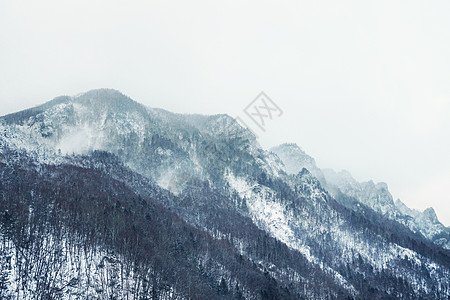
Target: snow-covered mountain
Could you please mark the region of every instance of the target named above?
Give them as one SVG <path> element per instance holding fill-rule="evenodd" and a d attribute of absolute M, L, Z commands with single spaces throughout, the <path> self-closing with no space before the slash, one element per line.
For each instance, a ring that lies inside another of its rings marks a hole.
<path fill-rule="evenodd" d="M 413 209 L 408 208 L 399 198 L 395 203 L 395 204 L 398 209 L 403 215 L 402 223 L 407 224 L 411 229 L 415 231 L 419 231 L 426 237 L 432 240 L 437 244 L 447 249 L 450 249 L 450 228 L 446 227 L 439 221 L 435 212 L 433 208 L 426 208 L 423 212 Z"/>
<path fill-rule="evenodd" d="M 382 215 L 406 225 L 413 231 L 422 233 L 426 237 L 441 246 L 450 249 L 450 229 L 440 223 L 433 209 L 429 208 L 423 212 L 416 211 L 409 208 L 402 202 L 398 199 L 395 203 L 386 183 L 362 182 L 355 180 L 349 172 L 345 170 L 338 172 L 331 169 L 322 169 L 318 168 L 313 158 L 308 155 L 295 144 L 283 144 L 271 149 L 271 151 L 278 155 L 283 162 L 288 173 L 295 174 L 299 172 L 304 168 L 310 170 L 312 174 L 318 178 L 322 185 L 334 198 L 351 207 L 356 203 L 347 201 L 352 198 L 365 205 Z"/>
<path fill-rule="evenodd" d="M 17 294 L 24 299 L 35 295 L 63 298 L 110 297 L 225 299 L 343 299 L 360 298 L 381 299 L 398 298 L 447 299 L 450 295 L 450 252 L 404 226 L 396 216 L 407 216 L 394 203 L 385 184 L 357 183 L 349 174 L 338 174 L 317 168 L 313 159 L 291 143 L 268 151 L 262 149 L 252 134 L 227 115 L 182 115 L 143 106 L 115 90 L 95 90 L 73 97 L 60 97 L 37 107 L 0 118 L 0 208 L 3 214 L 0 227 L 3 241 L 0 254 L 7 263 L 0 271 L 0 297 L 7 298 Z M 46 249 L 52 259 L 40 260 L 41 253 L 32 249 Z M 71 260 L 77 260 L 75 279 L 60 275 L 74 272 Z M 34 265 L 51 270 L 41 279 Z M 413 224 L 419 223 L 416 215 L 406 217 Z M 61 268 L 56 270 L 50 264 L 56 260 Z M 25 272 L 21 266 L 27 262 L 30 270 Z M 430 211 L 421 215 L 430 221 Z M 113 264 L 105 270 L 104 260 Z M 85 249 L 86 256 L 76 256 Z M 59 259 L 60 255 L 71 259 Z"/>

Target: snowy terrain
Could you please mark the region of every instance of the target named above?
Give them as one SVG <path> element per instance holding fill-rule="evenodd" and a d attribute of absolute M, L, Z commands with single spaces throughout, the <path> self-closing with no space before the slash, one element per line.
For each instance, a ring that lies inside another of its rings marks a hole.
<path fill-rule="evenodd" d="M 267 151 L 258 144 L 255 137 L 229 116 L 178 115 L 163 110 L 145 107 L 114 90 L 95 90 L 72 97 L 60 97 L 35 108 L 0 118 L 0 159 L 2 180 L 18 184 L 17 179 L 47 183 L 55 180 L 39 197 L 52 199 L 51 186 L 58 192 L 69 189 L 76 183 L 84 190 L 100 194 L 91 199 L 104 199 L 93 208 L 105 221 L 101 223 L 90 215 L 91 211 L 68 205 L 56 219 L 63 223 L 80 216 L 92 221 L 107 238 L 98 239 L 86 249 L 82 239 L 76 240 L 67 235 L 62 238 L 48 234 L 39 239 L 40 249 L 29 249 L 26 239 L 19 244 L 23 231 L 8 220 L 16 208 L 13 199 L 39 204 L 33 188 L 18 185 L 14 190 L 0 182 L 2 195 L 1 254 L 0 286 L 5 286 L 3 296 L 30 299 L 34 291 L 43 289 L 38 285 L 47 284 L 45 290 L 53 290 L 53 298 L 79 298 L 122 299 L 132 295 L 150 295 L 152 284 L 136 278 L 133 268 L 141 267 L 151 273 L 148 278 L 157 278 L 160 299 L 206 297 L 206 291 L 215 298 L 281 299 L 306 297 L 322 299 L 355 297 L 379 299 L 397 298 L 446 299 L 450 296 L 450 233 L 438 220 L 432 208 L 421 212 L 410 209 L 400 201 L 394 202 L 386 183 L 358 182 L 346 171 L 322 170 L 316 166 L 315 160 L 294 144 L 284 144 Z M 158 231 L 146 228 L 148 220 L 155 226 L 168 226 L 172 229 L 167 245 L 142 244 L 148 235 L 155 240 L 165 240 Z M 167 259 L 179 262 L 180 256 L 187 261 L 182 270 L 175 266 L 164 268 L 152 247 L 163 247 Z M 112 229 L 121 217 L 133 224 L 123 236 Z M 76 190 L 57 201 L 76 201 L 91 195 Z M 26 260 L 42 257 L 41 265 L 46 267 L 45 278 L 39 277 L 41 270 Z M 130 234 L 136 238 L 132 248 L 127 250 L 119 236 L 126 241 Z M 157 216 L 163 213 L 178 219 L 170 224 Z M 183 270 L 197 279 L 194 285 L 183 274 Z M 142 203 L 152 203 L 153 211 L 146 212 Z M 93 178 L 84 180 L 77 177 L 78 171 Z M 51 174 L 46 171 L 53 168 L 60 171 Z M 204 286 L 204 291 L 196 290 L 193 286 Z M 259 280 L 247 281 L 250 274 Z M 33 217 L 33 210 L 26 208 L 27 213 Z M 44 222 L 36 228 L 51 226 Z M 88 228 L 81 233 L 90 237 Z M 144 265 L 147 250 L 149 261 Z M 47 206 L 53 212 L 54 203 Z"/>

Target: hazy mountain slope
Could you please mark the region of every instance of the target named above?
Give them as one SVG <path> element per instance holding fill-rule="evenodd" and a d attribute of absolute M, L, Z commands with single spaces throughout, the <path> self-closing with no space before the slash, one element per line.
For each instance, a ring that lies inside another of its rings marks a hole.
<path fill-rule="evenodd" d="M 394 203 L 393 198 L 388 189 L 387 183 L 374 183 L 373 181 L 363 182 L 359 182 L 354 179 L 348 171 L 343 170 L 338 173 L 330 169 L 319 169 L 316 164 L 313 158 L 308 155 L 295 144 L 283 144 L 271 149 L 274 153 L 278 155 L 283 162 L 288 173 L 295 174 L 299 172 L 304 168 L 311 170 L 312 174 L 319 179 L 321 184 L 333 197 L 346 206 L 356 209 L 359 202 L 381 214 L 399 222 L 407 226 L 413 231 L 422 233 L 426 237 L 441 246 L 450 249 L 450 230 L 440 223 L 434 213 L 432 207 L 423 213 L 411 210 L 401 202 Z"/>
<path fill-rule="evenodd" d="M 450 249 L 450 228 L 446 227 L 439 221 L 433 208 L 428 208 L 421 212 L 416 210 L 410 209 L 402 202 L 398 199 L 395 203 L 400 212 L 404 214 L 402 221 L 415 231 L 419 231 L 432 240 L 437 244 L 447 249 Z"/>
<path fill-rule="evenodd" d="M 101 202 L 120 201 L 119 208 L 123 206 L 121 198 L 139 197 L 149 199 L 164 211 L 168 211 L 202 236 L 208 236 L 200 244 L 199 250 L 191 245 L 180 253 L 174 252 L 175 258 L 187 260 L 187 271 L 201 275 L 206 266 L 190 263 L 199 257 L 210 256 L 207 245 L 225 244 L 224 250 L 211 259 L 218 269 L 207 269 L 206 276 L 196 275 L 207 293 L 228 290 L 237 283 L 245 298 L 259 297 L 274 298 L 324 298 L 368 297 L 372 299 L 401 298 L 444 299 L 449 296 L 450 261 L 449 252 L 365 205 L 349 206 L 324 187 L 321 176 L 314 176 L 305 169 L 295 174 L 286 173 L 281 157 L 262 149 L 251 134 L 227 115 L 207 116 L 174 114 L 163 110 L 146 108 L 114 90 L 96 90 L 74 97 L 63 97 L 36 108 L 0 118 L 0 153 L 5 167 L 22 168 L 28 172 L 35 170 L 48 181 L 71 186 L 74 177 L 63 177 L 73 169 L 86 174 L 101 174 L 101 180 L 116 184 L 122 184 L 128 192 L 123 194 L 107 189 Z M 155 232 L 157 236 L 171 234 L 171 239 L 186 235 L 182 225 L 169 232 L 160 229 Z M 255 286 L 245 283 L 246 273 L 264 274 L 270 284 L 259 278 Z M 377 195 L 384 186 L 361 189 L 379 203 L 385 203 Z M 133 204 L 123 215 L 132 218 L 144 213 Z M 172 286 L 179 293 L 189 296 L 188 284 Z M 63 168 L 60 176 L 50 177 L 49 168 Z M 135 248 L 143 253 L 154 251 L 153 245 Z M 143 220 L 136 229 L 146 228 L 145 214 L 135 220 Z M 161 224 L 165 224 L 166 213 L 155 211 L 149 215 L 162 214 Z M 93 216 L 86 210 L 76 213 L 89 219 Z M 244 267 L 238 267 L 240 257 L 246 262 Z M 145 239 L 148 230 L 141 230 L 141 239 Z M 108 241 L 101 240 L 98 246 L 108 245 Z M 85 195 L 94 194 L 94 185 Z M 53 195 L 56 190 L 50 189 L 47 195 Z M 13 201 L 11 197 L 5 200 L 7 204 Z M 349 204 L 355 198 L 348 196 Z M 308 159 L 310 166 L 315 162 Z M 164 252 L 173 253 L 164 248 Z M 386 188 L 385 197 L 389 196 Z"/>

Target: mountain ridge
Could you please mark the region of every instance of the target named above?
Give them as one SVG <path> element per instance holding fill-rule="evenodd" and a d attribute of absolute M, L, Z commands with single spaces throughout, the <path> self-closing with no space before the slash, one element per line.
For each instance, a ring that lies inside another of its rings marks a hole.
<path fill-rule="evenodd" d="M 369 201 L 363 202 L 336 189 L 330 191 L 324 181 L 307 168 L 302 168 L 295 174 L 287 173 L 281 156 L 261 148 L 252 134 L 227 115 L 203 116 L 195 115 L 185 116 L 143 106 L 115 91 L 97 91 L 55 101 L 33 114 L 18 113 L 2 120 L 0 140 L 0 183 L 9 179 L 16 188 L 6 188 L 0 184 L 0 204 L 14 212 L 14 197 L 19 199 L 25 213 L 14 215 L 26 228 L 46 228 L 45 217 L 36 219 L 38 226 L 33 226 L 33 205 L 41 205 L 38 199 L 55 199 L 55 191 L 71 190 L 71 182 L 78 184 L 79 190 L 66 195 L 68 203 L 76 203 L 81 196 L 84 206 L 90 204 L 85 198 L 96 194 L 95 185 L 105 191 L 94 210 L 98 220 L 90 218 L 89 210 L 81 211 L 68 205 L 61 215 L 62 228 L 72 228 L 64 220 L 79 216 L 94 224 L 108 224 L 106 232 L 102 226 L 95 235 L 96 247 L 113 249 L 114 256 L 122 265 L 131 266 L 138 261 L 124 258 L 129 249 L 115 246 L 128 243 L 114 225 L 116 218 L 139 216 L 139 203 L 153 203 L 172 213 L 187 225 L 178 225 L 170 232 L 173 237 L 164 252 L 170 262 L 180 256 L 187 260 L 187 272 L 192 274 L 205 289 L 192 291 L 186 281 L 171 276 L 173 270 L 161 268 L 157 260 L 151 260 L 142 265 L 151 277 L 136 278 L 136 282 L 147 282 L 148 290 L 133 291 L 121 285 L 111 292 L 147 295 L 152 291 L 162 294 L 172 291 L 185 298 L 298 299 L 305 298 L 330 299 L 356 299 L 360 298 L 383 299 L 403 298 L 444 299 L 450 295 L 450 252 L 428 239 L 424 235 L 370 207 L 387 199 L 394 203 L 385 185 L 370 184 L 361 186 L 356 183 L 358 195 L 370 195 Z M 159 213 L 148 213 L 126 233 L 137 232 L 140 239 L 157 237 L 159 231 L 147 233 L 145 218 L 156 219 Z M 0 269 L 0 277 L 15 283 L 24 297 L 34 291 L 33 285 L 25 285 L 6 269 Z M 14 178 L 21 178 L 25 182 L 46 182 L 55 185 L 56 189 L 40 190 L 40 197 L 35 197 L 37 189 L 31 184 L 20 187 Z M 225 242 L 224 253 L 211 257 L 203 249 Z M 9 231 L 8 222 L 0 225 L 9 241 L 20 241 L 23 237 Z M 103 264 L 98 261 L 85 258 L 84 265 L 92 263 L 92 271 L 101 272 Z M 252 285 L 244 278 L 247 271 L 266 283 Z M 152 247 L 133 244 L 133 251 L 153 253 Z M 102 297 L 106 291 L 94 283 L 90 293 Z M 158 282 L 164 278 L 159 272 L 170 275 L 165 293 Z M 83 284 L 75 284 L 73 291 L 85 296 Z M 90 181 L 69 179 L 83 177 L 75 174 L 89 174 Z M 113 112 L 98 103 L 112 102 Z M 188 231 L 194 235 L 193 242 L 185 243 Z M 219 255 L 237 257 L 226 263 Z M 62 242 L 76 243 L 68 234 Z M 23 244 L 12 242 L 18 250 L 24 251 Z M 60 290 L 60 281 L 52 279 L 52 284 Z M 90 230 L 81 229 L 80 234 L 91 236 Z M 124 187 L 116 191 L 108 186 L 119 185 Z M 88 281 L 87 275 L 80 275 L 80 282 Z M 115 265 L 108 269 L 112 274 L 118 270 Z M 54 202 L 45 202 L 46 207 L 54 207 Z M 306 161 L 311 165 L 316 162 L 309 157 Z M 103 206 L 114 213 L 103 213 Z M 194 238 L 199 235 L 209 237 L 205 239 Z M 415 220 L 409 216 L 408 221 L 414 224 Z M 18 265 L 11 265 L 13 271 Z"/>
<path fill-rule="evenodd" d="M 311 168 L 325 189 L 338 199 L 341 193 L 349 197 L 354 198 L 378 212 L 407 226 L 414 231 L 419 231 L 431 240 L 435 240 L 440 245 L 450 250 L 450 231 L 438 219 L 433 208 L 429 208 L 421 212 L 410 209 L 400 200 L 394 201 L 387 184 L 383 182 L 375 183 L 371 180 L 364 182 L 357 182 L 347 170 L 341 170 L 339 173 L 331 169 L 319 169 L 316 165 L 314 159 L 308 155 L 296 145 L 291 143 L 287 144 L 286 143 L 270 149 L 274 152 L 284 161 L 291 165 L 291 173 L 297 172 L 302 167 Z M 345 204 L 346 199 L 341 203 Z M 434 230 L 429 229 L 434 227 Z"/>

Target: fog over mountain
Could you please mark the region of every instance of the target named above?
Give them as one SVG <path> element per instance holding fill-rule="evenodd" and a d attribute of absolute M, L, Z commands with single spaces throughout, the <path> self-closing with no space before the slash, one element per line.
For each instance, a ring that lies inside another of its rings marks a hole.
<path fill-rule="evenodd" d="M 16 112 L 42 103 L 58 95 L 71 95 L 101 87 L 117 89 L 147 106 L 160 107 L 175 113 L 227 114 L 233 117 L 243 116 L 243 110 L 261 91 L 265 91 L 284 112 L 282 117 L 270 123 L 265 132 L 257 132 L 259 143 L 266 149 L 287 141 L 296 143 L 315 159 L 320 168 L 347 169 L 357 181 L 386 181 L 395 200 L 399 198 L 410 207 L 423 211 L 432 205 L 443 225 L 450 226 L 450 197 L 447 192 L 450 179 L 450 141 L 449 137 L 450 127 L 450 22 L 450 2 L 446 0 L 379 1 L 333 0 L 309 1 L 286 0 L 282 2 L 250 0 L 207 1 L 203 0 L 137 1 L 78 0 L 74 1 L 46 0 L 5 0 L 0 3 L 0 115 Z"/>
<path fill-rule="evenodd" d="M 314 159 L 294 144 L 283 144 L 269 150 L 261 147 L 253 134 L 228 115 L 185 115 L 145 106 L 115 90 L 99 89 L 73 96 L 61 96 L 39 106 L 0 117 L 0 299 L 321 299 L 449 299 L 450 293 L 450 230 L 441 224 L 432 208 L 421 211 L 410 209 L 401 200 L 394 201 L 386 183 L 358 182 L 348 173 L 318 168 Z"/>

